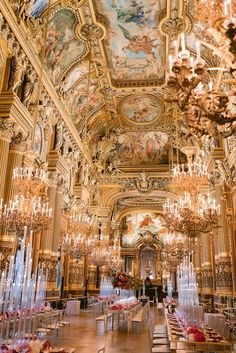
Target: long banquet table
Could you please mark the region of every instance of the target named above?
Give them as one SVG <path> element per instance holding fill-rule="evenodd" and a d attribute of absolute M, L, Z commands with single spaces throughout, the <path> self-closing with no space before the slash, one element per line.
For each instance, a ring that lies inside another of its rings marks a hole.
<path fill-rule="evenodd" d="M 114 323 L 114 321 L 116 317 L 119 324 L 121 316 L 126 323 L 127 321 L 127 331 L 130 332 L 131 330 L 131 322 L 132 318 L 137 311 L 142 309 L 142 303 L 137 301 L 137 302 L 131 304 L 126 306 L 125 304 L 123 308 L 118 303 L 110 306 L 105 310 L 105 316 L 106 324 L 108 319 L 108 318 L 112 316 L 112 328 Z"/>
<path fill-rule="evenodd" d="M 165 318 L 166 316 L 168 338 L 170 343 L 170 350 L 176 351 L 181 350 L 187 350 L 205 352 L 232 352 L 232 347 L 231 343 L 226 340 L 217 333 L 214 329 L 207 325 L 205 325 L 204 332 L 206 338 L 206 342 L 201 342 L 191 341 L 186 337 L 186 333 L 184 329 L 181 325 L 175 314 L 169 314 L 165 311 Z"/>

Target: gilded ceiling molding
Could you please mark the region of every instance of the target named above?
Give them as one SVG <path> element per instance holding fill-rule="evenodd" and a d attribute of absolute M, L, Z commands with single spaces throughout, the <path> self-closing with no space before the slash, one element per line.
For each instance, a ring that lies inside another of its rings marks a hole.
<path fill-rule="evenodd" d="M 38 77 L 40 76 L 41 68 L 41 63 L 38 56 L 36 54 L 35 48 L 29 43 L 27 35 L 23 26 L 19 26 L 19 23 L 17 23 L 15 16 L 11 8 L 8 3 L 4 2 L 0 2 L 0 14 L 1 12 L 6 21 L 7 26 L 12 30 L 16 40 L 22 48 L 26 56 L 29 60 Z M 44 69 L 42 80 L 43 85 L 54 103 L 56 108 L 58 112 L 62 117 L 66 124 L 73 138 L 76 142 L 83 154 L 90 164 L 92 169 L 93 167 L 91 158 L 84 149 L 83 144 L 76 129 L 67 112 L 64 108 L 63 104 L 60 100 L 50 79 L 48 74 Z"/>

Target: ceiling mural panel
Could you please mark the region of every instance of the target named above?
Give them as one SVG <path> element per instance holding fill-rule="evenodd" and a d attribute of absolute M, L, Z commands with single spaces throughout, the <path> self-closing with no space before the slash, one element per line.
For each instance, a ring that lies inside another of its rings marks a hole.
<path fill-rule="evenodd" d="M 53 82 L 57 82 L 62 76 L 65 70 L 67 70 L 71 67 L 73 63 L 81 59 L 86 52 L 87 49 L 85 43 L 78 39 L 75 34 L 76 27 L 79 22 L 76 13 L 72 9 L 66 8 L 58 11 L 53 15 L 49 22 L 47 37 L 45 45 L 45 55 L 47 66 L 52 78 Z"/>
<path fill-rule="evenodd" d="M 122 235 L 122 247 L 134 247 L 139 239 L 144 233 L 148 231 L 158 236 L 159 239 L 162 240 L 169 230 L 162 226 L 162 222 L 161 218 L 158 214 L 154 213 L 139 213 L 137 214 L 127 215 L 124 220 L 123 224 Z"/>
<path fill-rule="evenodd" d="M 78 80 L 87 75 L 89 71 L 88 62 L 86 61 L 82 63 L 81 63 L 72 70 L 71 71 L 66 77 L 64 81 L 63 90 L 63 92 L 66 92 L 72 88 Z"/>
<path fill-rule="evenodd" d="M 116 151 L 119 159 L 124 164 L 128 164 L 132 165 L 139 164 L 168 164 L 169 158 L 169 147 L 170 149 L 169 137 L 166 133 L 158 131 L 152 131 L 150 132 L 129 132 L 122 134 L 118 137 L 118 142 L 116 147 Z"/>
<path fill-rule="evenodd" d="M 77 128 L 79 127 L 80 121 L 88 115 L 92 114 L 103 105 L 103 99 L 96 94 L 96 90 L 97 90 L 99 86 L 98 82 L 94 79 L 90 79 L 89 86 L 88 83 L 88 77 L 86 76 L 79 81 L 78 85 L 77 85 L 67 92 L 67 98 L 66 100 L 68 108 L 72 113 L 72 119 Z"/>
<path fill-rule="evenodd" d="M 165 37 L 160 32 L 158 27 L 161 11 L 166 8 L 166 0 L 119 0 L 103 0 L 105 1 L 98 0 L 97 5 L 98 11 L 108 19 L 109 25 L 105 42 L 105 48 L 111 71 L 111 76 L 113 80 L 127 80 L 131 81 L 140 80 L 159 80 L 159 84 L 164 84 L 164 79 L 165 57 L 166 41 Z"/>
<path fill-rule="evenodd" d="M 42 14 L 44 10 L 48 4 L 48 0 L 31 0 L 31 15 L 36 18 L 40 17 Z"/>
<path fill-rule="evenodd" d="M 141 124 L 146 124 L 153 123 L 159 116 L 164 110 L 164 106 L 161 100 L 156 97 L 152 95 L 149 95 L 131 95 L 126 97 L 121 103 L 121 114 L 131 122 Z"/>

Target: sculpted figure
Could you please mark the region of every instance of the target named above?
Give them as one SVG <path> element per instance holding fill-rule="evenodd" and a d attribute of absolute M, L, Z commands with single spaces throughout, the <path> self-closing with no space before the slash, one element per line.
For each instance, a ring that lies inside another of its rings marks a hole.
<path fill-rule="evenodd" d="M 59 120 L 56 126 L 55 137 L 55 141 L 54 150 L 56 151 L 60 151 L 61 145 L 62 147 L 63 139 L 63 125 L 61 120 Z"/>
<path fill-rule="evenodd" d="M 37 104 L 38 97 L 39 91 L 39 81 L 37 77 L 36 78 L 36 74 L 32 68 L 31 67 L 28 71 L 26 78 L 26 83 L 24 88 L 23 97 L 23 102 L 26 107 L 29 108 L 29 106 L 33 104 L 33 105 Z"/>
<path fill-rule="evenodd" d="M 10 89 L 14 92 L 19 88 L 23 81 L 26 70 L 26 63 L 25 54 L 22 52 L 21 51 L 16 59 L 14 56 L 12 63 L 11 72 L 11 80 Z"/>

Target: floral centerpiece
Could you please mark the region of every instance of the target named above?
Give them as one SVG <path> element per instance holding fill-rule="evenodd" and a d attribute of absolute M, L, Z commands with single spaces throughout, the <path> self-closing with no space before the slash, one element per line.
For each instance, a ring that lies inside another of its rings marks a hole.
<path fill-rule="evenodd" d="M 136 279 L 128 274 L 127 274 L 124 272 L 118 272 L 115 274 L 113 274 L 112 284 L 114 288 L 123 289 L 136 289 L 138 283 Z"/>

